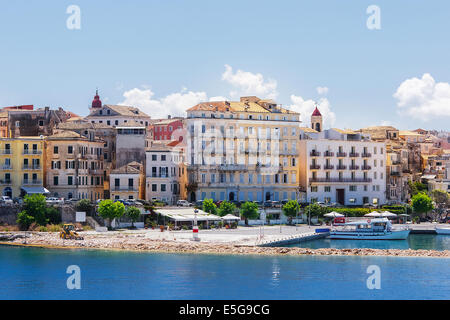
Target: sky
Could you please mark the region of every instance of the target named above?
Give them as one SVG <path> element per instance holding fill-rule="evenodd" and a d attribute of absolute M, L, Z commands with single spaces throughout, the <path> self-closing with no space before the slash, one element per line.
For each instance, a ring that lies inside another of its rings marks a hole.
<path fill-rule="evenodd" d="M 142 0 L 114 1 L 92 0 L 50 1 L 18 0 L 0 3 L 0 106 L 33 104 L 37 107 L 62 107 L 83 116 L 88 114 L 88 108 L 98 87 L 103 104 L 121 104 L 137 106 L 154 118 L 185 115 L 185 110 L 202 101 L 221 100 L 238 100 L 240 96 L 255 95 L 261 98 L 272 98 L 284 107 L 300 112 L 302 121 L 309 126 L 310 116 L 316 102 L 324 117 L 325 127 L 350 128 L 356 129 L 376 125 L 392 125 L 400 129 L 427 129 L 450 130 L 450 42 L 448 36 L 450 29 L 450 1 L 391 0 L 353 1 L 320 0 L 310 1 L 226 0 Z"/>

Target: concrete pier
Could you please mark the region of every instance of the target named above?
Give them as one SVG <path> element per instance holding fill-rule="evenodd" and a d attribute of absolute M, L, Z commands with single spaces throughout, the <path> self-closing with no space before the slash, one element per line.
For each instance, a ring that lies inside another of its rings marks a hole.
<path fill-rule="evenodd" d="M 329 232 L 323 233 L 318 233 L 313 232 L 309 233 L 306 233 L 294 235 L 287 236 L 275 239 L 263 240 L 255 245 L 265 247 L 275 246 L 274 247 L 278 246 L 282 246 L 292 244 L 294 244 L 306 241 L 314 240 L 327 237 L 329 234 Z"/>

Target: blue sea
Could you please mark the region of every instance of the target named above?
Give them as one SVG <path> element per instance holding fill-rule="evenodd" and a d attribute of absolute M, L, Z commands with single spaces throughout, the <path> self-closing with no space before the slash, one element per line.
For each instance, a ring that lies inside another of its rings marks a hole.
<path fill-rule="evenodd" d="M 1 246 L 0 251 L 0 278 L 1 282 L 0 299 L 211 299 L 227 300 L 232 299 L 450 299 L 450 259 L 436 258 L 362 257 L 308 256 L 290 257 L 172 254 L 143 253 L 87 250 L 58 250 L 9 247 Z M 66 283 L 69 275 L 65 272 L 71 264 L 80 267 L 80 290 L 68 290 Z M 366 283 L 369 276 L 367 269 L 371 265 L 379 266 L 381 289 L 369 290 Z"/>
<path fill-rule="evenodd" d="M 450 250 L 450 236 L 443 235 L 421 234 L 410 234 L 406 240 L 353 240 L 331 239 L 326 238 L 303 242 L 297 244 L 289 245 L 291 247 L 299 247 L 315 249 L 324 248 L 334 248 L 338 249 L 357 248 L 388 249 L 401 249 L 405 250 L 409 249 L 416 250 L 422 249 L 427 250 L 436 250 L 440 251 L 445 250 Z"/>

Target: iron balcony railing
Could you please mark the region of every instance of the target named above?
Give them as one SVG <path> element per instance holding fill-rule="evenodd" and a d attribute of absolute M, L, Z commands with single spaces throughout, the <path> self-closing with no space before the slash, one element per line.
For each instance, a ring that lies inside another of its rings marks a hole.
<path fill-rule="evenodd" d="M 334 169 L 334 165 L 325 165 L 324 168 L 326 170 L 330 170 Z"/>
<path fill-rule="evenodd" d="M 350 165 L 349 168 L 349 170 L 358 170 L 359 168 L 359 166 L 357 165 Z"/>
<path fill-rule="evenodd" d="M 24 179 L 22 183 L 24 185 L 42 185 L 42 180 L 34 180 Z"/>
<path fill-rule="evenodd" d="M 112 186 L 111 189 L 111 191 L 138 191 L 138 188 L 133 186 Z"/>
<path fill-rule="evenodd" d="M 346 157 L 347 155 L 347 153 L 345 152 L 337 152 L 336 156 L 337 154 L 337 157 Z"/>
<path fill-rule="evenodd" d="M 10 149 L 0 149 L 0 154 L 3 155 L 10 155 L 12 154 L 12 150 Z"/>
<path fill-rule="evenodd" d="M 324 153 L 325 158 L 326 157 L 333 157 L 334 156 L 334 152 L 326 151 Z"/>
<path fill-rule="evenodd" d="M 12 184 L 12 180 L 8 179 L 4 179 L 6 180 L 0 180 L 0 185 L 10 185 Z"/>
<path fill-rule="evenodd" d="M 349 183 L 347 182 L 354 183 L 369 183 L 373 180 L 370 178 L 310 178 L 309 181 L 311 183 L 322 183 L 320 182 L 329 183 Z"/>
<path fill-rule="evenodd" d="M 368 158 L 372 156 L 372 154 L 370 153 L 362 153 L 361 157 L 362 156 L 364 158 Z"/>
<path fill-rule="evenodd" d="M 42 154 L 42 150 L 31 150 L 27 149 L 29 150 L 23 150 L 23 155 L 40 155 Z"/>
<path fill-rule="evenodd" d="M 311 166 L 310 164 L 310 169 L 313 170 L 317 170 L 321 168 L 321 166 L 316 164 L 312 164 Z"/>
<path fill-rule="evenodd" d="M 359 157 L 359 153 L 353 152 L 352 151 L 349 155 L 349 157 Z"/>
<path fill-rule="evenodd" d="M 5 166 L 1 166 L 0 169 L 0 170 L 4 171 L 8 171 L 13 169 L 11 165 L 3 165 Z"/>
<path fill-rule="evenodd" d="M 337 165 L 337 170 L 346 170 L 347 168 L 347 166 L 345 165 Z"/>
<path fill-rule="evenodd" d="M 39 165 L 23 165 L 22 168 L 24 170 L 40 170 L 41 168 L 41 166 Z"/>
<path fill-rule="evenodd" d="M 362 168 L 362 170 L 371 170 L 372 167 L 368 165 L 363 165 Z"/>
<path fill-rule="evenodd" d="M 317 151 L 314 150 L 310 152 L 310 156 L 313 157 L 319 157 L 321 153 Z"/>

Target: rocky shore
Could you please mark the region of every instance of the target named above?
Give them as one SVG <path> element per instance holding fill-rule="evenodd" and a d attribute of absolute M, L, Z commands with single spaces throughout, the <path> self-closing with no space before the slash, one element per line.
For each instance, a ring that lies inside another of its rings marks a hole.
<path fill-rule="evenodd" d="M 450 250 L 440 251 L 430 250 L 368 249 L 336 249 L 332 248 L 314 249 L 291 247 L 271 247 L 245 246 L 235 243 L 229 243 L 225 244 L 221 243 L 201 242 L 187 242 L 160 240 L 149 239 L 142 236 L 132 235 L 84 235 L 84 240 L 80 241 L 72 240 L 64 240 L 60 239 L 57 233 L 34 233 L 25 239 L 21 237 L 10 237 L 10 241 L 3 241 L 2 244 L 23 245 L 38 247 L 64 249 L 82 248 L 89 249 L 120 250 L 125 250 L 146 252 L 171 253 L 223 254 L 244 255 L 286 255 L 290 256 L 311 255 L 357 256 L 388 256 L 411 257 L 429 257 L 450 258 Z"/>

